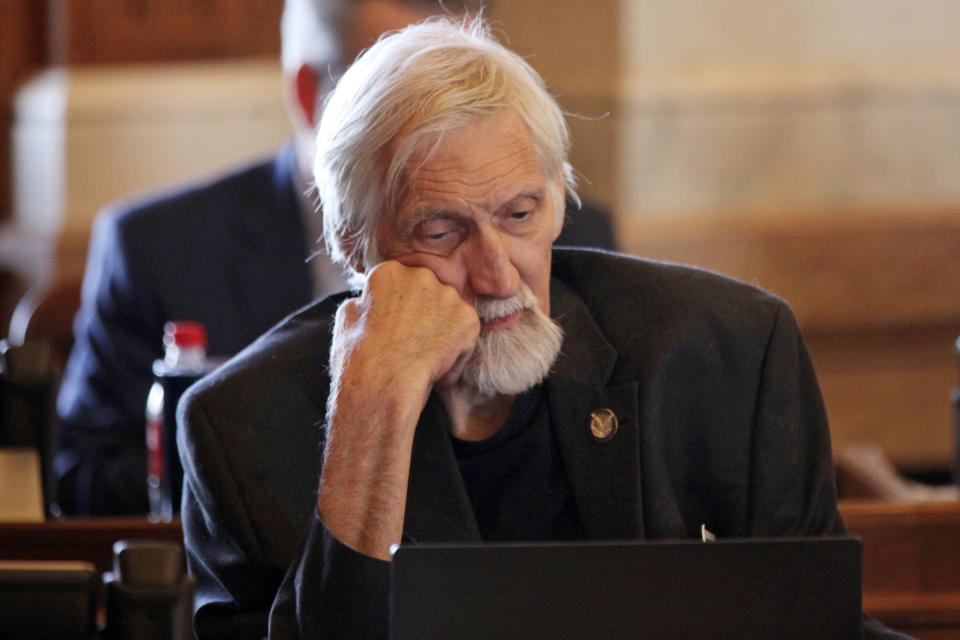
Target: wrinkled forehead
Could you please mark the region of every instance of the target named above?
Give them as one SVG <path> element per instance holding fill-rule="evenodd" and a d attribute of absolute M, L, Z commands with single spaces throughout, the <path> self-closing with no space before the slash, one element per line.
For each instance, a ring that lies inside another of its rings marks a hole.
<path fill-rule="evenodd" d="M 443 124 L 419 122 L 405 125 L 388 146 L 385 162 L 388 178 L 395 181 L 393 195 L 402 197 L 404 188 L 408 188 L 424 168 L 439 165 L 469 173 L 480 171 L 495 159 L 497 149 L 508 149 L 537 157 L 536 151 L 530 130 L 522 118 L 514 109 L 505 108 L 479 115 L 467 114 L 452 118 Z"/>

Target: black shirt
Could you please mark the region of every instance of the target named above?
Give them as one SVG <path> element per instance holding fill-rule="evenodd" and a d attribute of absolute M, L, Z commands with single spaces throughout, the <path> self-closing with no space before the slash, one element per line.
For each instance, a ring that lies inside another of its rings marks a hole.
<path fill-rule="evenodd" d="M 519 396 L 506 422 L 498 432 L 483 441 L 471 442 L 451 437 L 453 448 L 484 541 L 584 539 L 585 535 L 571 492 L 564 466 L 551 425 L 546 392 L 539 386 Z"/>

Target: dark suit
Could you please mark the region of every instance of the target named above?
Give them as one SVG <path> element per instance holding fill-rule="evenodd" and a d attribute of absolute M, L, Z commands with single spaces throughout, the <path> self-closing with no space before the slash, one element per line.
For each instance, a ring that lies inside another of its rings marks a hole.
<path fill-rule="evenodd" d="M 837 510 L 826 418 L 812 367 L 791 311 L 783 302 L 754 288 L 704 271 L 597 252 L 555 249 L 550 310 L 566 333 L 562 352 L 545 384 L 551 419 L 580 518 L 590 539 L 698 537 L 701 523 L 720 537 L 840 533 L 844 529 Z M 184 527 L 190 567 L 197 577 L 198 637 L 261 637 L 270 616 L 271 637 L 330 637 L 381 637 L 385 632 L 388 564 L 358 554 L 336 541 L 315 516 L 316 489 L 322 451 L 328 349 L 337 297 L 320 302 L 286 320 L 221 369 L 191 389 L 180 406 L 180 448 L 185 470 Z M 478 528 L 442 421 L 431 418 L 440 405 L 433 398 L 422 415 L 415 435 L 404 529 L 406 541 L 478 541 Z M 600 444 L 589 435 L 590 412 L 603 407 L 613 409 L 621 425 L 614 438 Z"/>
<path fill-rule="evenodd" d="M 147 511 L 144 415 L 147 394 L 152 381 L 152 361 L 162 357 L 163 324 L 169 320 L 188 319 L 202 322 L 207 327 L 211 356 L 232 356 L 289 313 L 312 301 L 313 284 L 308 259 L 308 241 L 293 184 L 294 152 L 290 146 L 271 159 L 206 184 L 149 201 L 115 206 L 102 213 L 95 224 L 86 269 L 81 308 L 74 323 L 75 343 L 64 376 L 58 403 L 62 440 L 57 465 L 61 505 L 67 513 L 141 513 Z M 608 213 L 588 206 L 567 215 L 567 226 L 557 243 L 613 248 L 613 233 Z"/>
<path fill-rule="evenodd" d="M 68 512 L 117 513 L 146 511 L 144 413 L 154 359 L 162 357 L 163 324 L 169 320 L 190 319 L 202 322 L 208 329 L 210 354 L 234 355 L 284 315 L 311 301 L 311 280 L 305 262 L 308 247 L 291 179 L 293 153 L 288 151 L 273 159 L 208 184 L 148 202 L 114 207 L 98 216 L 92 235 L 83 288 L 81 308 L 74 322 L 75 344 L 68 361 L 58 402 L 63 447 L 58 462 L 62 504 Z"/>

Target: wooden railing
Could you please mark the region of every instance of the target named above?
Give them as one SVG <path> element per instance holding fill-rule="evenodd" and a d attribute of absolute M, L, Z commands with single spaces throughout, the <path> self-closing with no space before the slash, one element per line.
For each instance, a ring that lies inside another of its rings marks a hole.
<path fill-rule="evenodd" d="M 841 511 L 850 533 L 861 538 L 863 543 L 863 605 L 865 609 L 894 629 L 922 639 L 960 638 L 960 502 L 901 503 L 841 501 Z"/>
<path fill-rule="evenodd" d="M 182 541 L 182 531 L 179 518 L 168 522 L 154 522 L 141 517 L 86 518 L 51 519 L 44 522 L 26 523 L 0 523 L 0 560 L 81 560 L 93 563 L 100 572 L 112 570 L 112 544 L 118 540 L 147 540 Z"/>

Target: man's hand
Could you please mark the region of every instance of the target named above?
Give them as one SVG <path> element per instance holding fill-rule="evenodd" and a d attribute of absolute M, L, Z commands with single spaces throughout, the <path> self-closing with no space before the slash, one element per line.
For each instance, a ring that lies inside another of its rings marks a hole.
<path fill-rule="evenodd" d="M 473 307 L 462 300 L 455 289 L 440 282 L 430 270 L 418 267 L 407 267 L 395 261 L 387 261 L 372 269 L 361 297 L 344 301 L 338 310 L 331 350 L 331 374 L 335 382 L 352 374 L 361 373 L 367 386 L 378 378 L 409 391 L 423 391 L 424 401 L 435 383 L 449 385 L 457 381 L 473 351 L 480 333 L 480 321 Z"/>
<path fill-rule="evenodd" d="M 345 301 L 337 311 L 330 357 L 331 386 L 324 465 L 318 495 L 318 512 L 328 529 L 342 542 L 367 555 L 389 559 L 389 547 L 401 539 L 413 433 L 432 386 L 455 384 L 473 352 L 480 330 L 480 321 L 473 307 L 462 300 L 455 289 L 440 282 L 430 270 L 387 260 L 371 271 L 361 297 Z"/>

